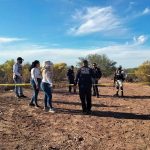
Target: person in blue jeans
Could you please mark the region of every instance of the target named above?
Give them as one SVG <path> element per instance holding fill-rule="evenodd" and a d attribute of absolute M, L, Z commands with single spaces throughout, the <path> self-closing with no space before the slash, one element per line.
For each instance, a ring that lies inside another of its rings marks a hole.
<path fill-rule="evenodd" d="M 24 58 L 19 57 L 18 56 L 17 61 L 13 66 L 13 79 L 15 84 L 22 84 L 22 64 L 24 60 L 22 59 Z M 21 98 L 26 98 L 26 97 L 23 93 L 23 91 L 22 86 L 16 85 L 15 86 L 15 95 L 18 99 Z"/>
<path fill-rule="evenodd" d="M 40 62 L 37 60 L 35 60 L 32 64 L 30 69 L 31 73 L 31 84 L 34 91 L 31 101 L 29 105 L 30 106 L 34 106 L 39 107 L 38 103 L 37 102 L 39 92 L 40 88 L 40 86 L 42 78 L 40 70 Z"/>
<path fill-rule="evenodd" d="M 43 69 L 42 74 L 42 78 L 43 78 L 42 80 L 41 87 L 44 92 L 45 95 L 44 100 L 44 110 L 49 112 L 53 113 L 55 112 L 53 107 L 52 104 L 52 86 L 53 86 L 52 82 L 53 74 L 53 69 L 52 71 L 53 67 L 53 63 L 49 61 L 46 61 L 45 60 Z"/>

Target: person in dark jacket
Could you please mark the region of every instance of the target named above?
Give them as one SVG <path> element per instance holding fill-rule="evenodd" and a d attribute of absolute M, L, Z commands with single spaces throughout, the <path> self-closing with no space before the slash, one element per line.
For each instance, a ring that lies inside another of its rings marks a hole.
<path fill-rule="evenodd" d="M 102 75 L 100 68 L 98 68 L 96 63 L 93 63 L 93 68 L 94 78 L 92 78 L 93 86 L 93 96 L 95 96 L 99 97 L 99 95 L 98 84 L 97 86 L 99 79 L 100 81 L 100 79 Z"/>
<path fill-rule="evenodd" d="M 122 66 L 118 66 L 120 67 L 116 70 L 114 77 L 114 85 L 115 85 L 117 90 L 115 95 L 113 96 L 119 96 L 119 90 L 121 90 L 121 96 L 124 96 L 123 89 L 123 83 L 125 79 L 125 75 L 126 77 L 124 70 L 123 71 Z"/>
<path fill-rule="evenodd" d="M 69 83 L 69 91 L 71 94 L 72 90 L 72 86 L 74 89 L 74 93 L 76 93 L 76 89 L 74 85 L 75 81 L 75 75 L 74 70 L 74 66 L 70 66 L 72 67 L 68 69 L 67 75 Z"/>
<path fill-rule="evenodd" d="M 82 109 L 84 114 L 90 114 L 91 112 L 92 103 L 91 100 L 91 93 L 92 83 L 92 79 L 94 76 L 93 71 L 92 69 L 88 67 L 88 62 L 89 61 L 85 60 L 83 62 L 83 67 L 81 67 L 78 71 L 76 76 L 75 85 L 77 85 L 78 83 L 79 87 L 79 91 L 80 99 L 82 103 Z"/>

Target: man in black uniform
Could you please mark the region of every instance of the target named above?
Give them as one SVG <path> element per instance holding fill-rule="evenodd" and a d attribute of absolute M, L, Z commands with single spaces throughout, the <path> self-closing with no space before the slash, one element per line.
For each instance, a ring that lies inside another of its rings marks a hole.
<path fill-rule="evenodd" d="M 96 63 L 93 63 L 93 68 L 94 78 L 92 78 L 93 88 L 93 96 L 95 96 L 99 97 L 98 85 L 97 85 L 100 78 L 101 78 L 102 74 L 100 68 L 98 68 Z"/>
<path fill-rule="evenodd" d="M 91 93 L 92 83 L 92 79 L 94 76 L 93 71 L 92 69 L 88 67 L 88 62 L 89 61 L 85 60 L 83 62 L 83 67 L 81 67 L 78 71 L 75 82 L 75 84 L 76 86 L 78 82 L 79 87 L 79 91 L 80 99 L 82 103 L 82 107 L 84 115 L 85 114 L 90 114 L 91 112 Z"/>
<path fill-rule="evenodd" d="M 124 96 L 123 91 L 123 83 L 125 79 L 125 73 L 123 69 L 122 70 L 122 66 L 118 66 L 120 67 L 116 70 L 114 77 L 114 83 L 116 87 L 117 91 L 115 95 L 113 96 L 119 96 L 119 90 L 121 90 L 121 96 Z"/>
<path fill-rule="evenodd" d="M 75 73 L 74 73 L 74 66 L 71 66 L 71 68 L 70 69 L 69 68 L 67 73 L 68 80 L 70 85 L 69 85 L 69 91 L 71 93 L 72 90 L 72 86 L 74 88 L 74 93 L 76 93 L 76 89 L 74 85 L 75 84 Z M 73 84 L 71 85 L 71 84 Z M 74 87 L 73 86 L 74 86 Z"/>

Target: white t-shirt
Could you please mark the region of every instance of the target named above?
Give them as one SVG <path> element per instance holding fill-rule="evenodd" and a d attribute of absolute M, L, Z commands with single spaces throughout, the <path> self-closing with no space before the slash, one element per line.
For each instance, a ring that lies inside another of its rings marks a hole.
<path fill-rule="evenodd" d="M 47 83 L 48 83 L 52 86 L 53 72 L 52 71 L 44 70 L 43 70 L 42 74 L 43 80 L 42 78 L 42 82 Z"/>
<path fill-rule="evenodd" d="M 32 78 L 35 82 L 37 86 L 38 84 L 38 80 L 37 82 L 38 77 L 40 80 L 42 78 L 41 73 L 39 69 L 40 68 L 32 68 L 31 71 L 31 80 Z"/>

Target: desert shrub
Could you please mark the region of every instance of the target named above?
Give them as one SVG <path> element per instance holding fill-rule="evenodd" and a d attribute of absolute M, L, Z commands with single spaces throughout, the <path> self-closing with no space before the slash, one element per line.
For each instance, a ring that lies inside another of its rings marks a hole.
<path fill-rule="evenodd" d="M 54 64 L 53 70 L 54 72 L 54 80 L 55 82 L 59 82 L 64 81 L 66 77 L 67 65 L 66 63 L 57 63 L 59 64 Z"/>
<path fill-rule="evenodd" d="M 136 77 L 137 76 L 140 81 L 146 82 L 150 82 L 150 61 L 148 61 L 144 62 L 142 65 L 141 64 L 135 72 Z"/>

